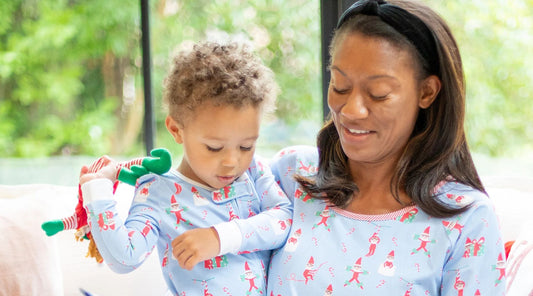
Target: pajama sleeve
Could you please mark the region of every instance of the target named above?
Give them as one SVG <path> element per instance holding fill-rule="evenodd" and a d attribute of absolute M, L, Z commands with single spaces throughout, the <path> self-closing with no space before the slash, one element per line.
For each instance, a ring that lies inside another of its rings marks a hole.
<path fill-rule="evenodd" d="M 130 210 L 130 214 L 126 220 L 119 216 L 116 207 L 116 201 L 112 199 L 112 189 L 101 189 L 110 187 L 105 184 L 108 179 L 98 179 L 86 183 L 82 185 L 82 190 L 88 214 L 88 220 L 93 238 L 99 251 L 107 265 L 115 272 L 120 273 L 126 273 L 134 270 L 143 263 L 147 256 L 151 254 L 156 245 L 158 237 L 158 220 L 156 211 L 147 211 L 142 209 L 154 209 L 155 207 L 134 201 Z M 136 197 L 139 186 L 143 187 L 140 181 L 136 189 Z"/>
<path fill-rule="evenodd" d="M 248 171 L 249 176 L 253 184 L 255 184 L 255 191 L 260 202 L 260 212 L 253 216 L 243 219 L 236 219 L 226 223 L 230 225 L 222 225 L 220 224 L 215 227 L 219 233 L 221 242 L 221 249 L 231 253 L 250 252 L 275 249 L 281 247 L 285 242 L 289 232 L 292 221 L 292 206 L 284 193 L 276 182 L 267 163 L 255 157 Z M 228 232 L 224 232 L 218 231 L 222 228 L 239 230 L 240 244 L 236 244 L 228 241 L 230 238 L 223 234 Z M 227 248 L 228 244 L 233 246 Z"/>
<path fill-rule="evenodd" d="M 444 267 L 441 291 L 441 295 L 481 295 L 505 295 L 505 260 L 504 245 L 502 240 L 497 217 L 492 202 L 484 196 L 481 199 L 474 203 L 468 211 L 464 213 L 464 226 Z"/>

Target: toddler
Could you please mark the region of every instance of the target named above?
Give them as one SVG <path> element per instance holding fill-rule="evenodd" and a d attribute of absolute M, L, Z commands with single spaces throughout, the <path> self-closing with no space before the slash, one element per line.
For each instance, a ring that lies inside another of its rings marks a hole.
<path fill-rule="evenodd" d="M 156 246 L 162 271 L 170 291 L 174 295 L 266 295 L 266 270 L 269 264 L 271 250 L 282 246 L 287 238 L 292 216 L 291 204 L 276 182 L 267 164 L 254 154 L 262 116 L 273 110 L 278 89 L 271 71 L 244 45 L 233 43 L 223 45 L 211 42 L 202 42 L 177 54 L 165 82 L 164 99 L 169 108 L 165 126 L 177 143 L 183 145 L 183 157 L 177 169 L 163 175 L 148 174 L 138 179 L 134 198 L 126 221 L 117 215 L 112 188 L 117 166 L 109 165 L 96 173 L 88 174 L 86 168 L 82 169 L 80 180 L 94 240 L 106 263 L 115 272 L 124 273 L 137 269 Z"/>

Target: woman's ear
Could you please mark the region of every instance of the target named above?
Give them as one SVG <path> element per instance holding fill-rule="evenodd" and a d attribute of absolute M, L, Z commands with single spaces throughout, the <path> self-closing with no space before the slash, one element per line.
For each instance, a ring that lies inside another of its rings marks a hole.
<path fill-rule="evenodd" d="M 169 115 L 167 115 L 165 122 L 167 129 L 173 137 L 174 138 L 176 143 L 181 144 L 183 143 L 183 137 L 182 135 L 183 129 L 182 125 L 177 122 Z"/>
<path fill-rule="evenodd" d="M 429 108 L 434 101 L 438 94 L 441 88 L 441 82 L 439 78 L 435 75 L 431 75 L 422 81 L 421 89 L 421 93 L 418 106 L 423 109 Z"/>

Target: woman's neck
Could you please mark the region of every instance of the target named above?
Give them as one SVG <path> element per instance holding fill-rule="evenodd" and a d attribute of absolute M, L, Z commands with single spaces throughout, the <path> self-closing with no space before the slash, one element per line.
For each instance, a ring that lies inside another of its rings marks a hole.
<path fill-rule="evenodd" d="M 391 183 L 395 170 L 396 162 L 384 163 L 355 163 L 351 162 L 350 167 L 351 173 L 354 181 L 357 185 L 359 189 L 350 203 L 346 210 L 357 213 L 364 214 L 382 214 L 398 210 L 406 206 L 411 204 L 411 200 L 404 191 L 400 188 L 399 197 L 402 203 L 399 203 L 394 197 L 392 192 Z"/>

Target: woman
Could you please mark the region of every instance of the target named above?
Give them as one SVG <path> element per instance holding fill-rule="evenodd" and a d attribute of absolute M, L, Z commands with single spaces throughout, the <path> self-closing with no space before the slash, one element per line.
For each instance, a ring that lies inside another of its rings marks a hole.
<path fill-rule="evenodd" d="M 448 27 L 440 17 L 426 6 L 417 2 L 364 0 L 354 3 L 341 17 L 330 46 L 330 63 L 331 79 L 328 91 L 328 101 L 331 117 L 317 137 L 318 150 L 308 147 L 292 147 L 281 152 L 273 163 L 273 169 L 287 195 L 293 197 L 294 211 L 293 224 L 286 245 L 274 254 L 269 273 L 269 295 L 503 295 L 505 288 L 504 251 L 496 215 L 473 164 L 464 133 L 465 99 L 463 70 L 458 48 Z"/>

